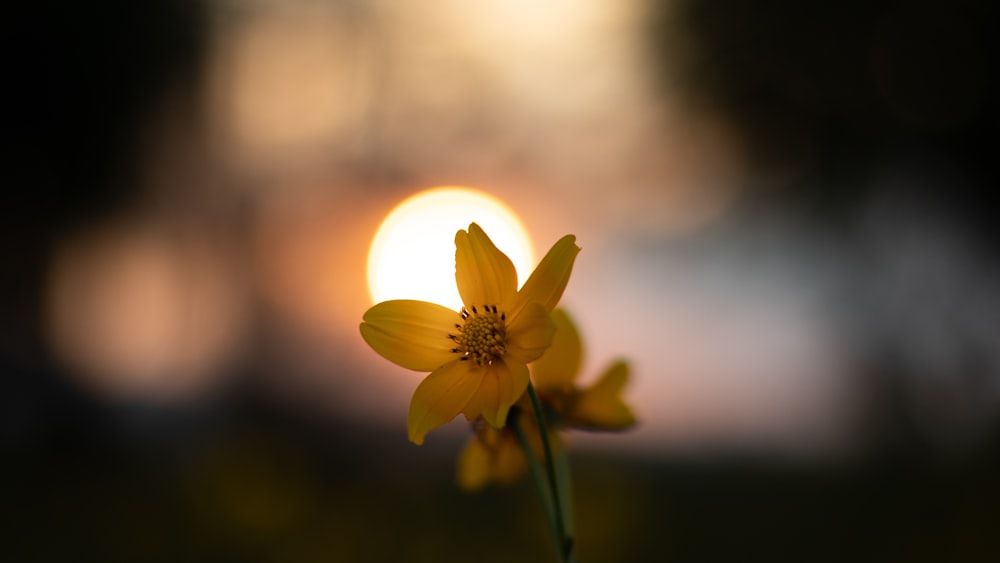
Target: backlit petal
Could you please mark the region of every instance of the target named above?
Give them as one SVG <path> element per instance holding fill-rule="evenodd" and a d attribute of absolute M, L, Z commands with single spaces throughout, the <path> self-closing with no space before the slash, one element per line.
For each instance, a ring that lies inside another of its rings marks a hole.
<path fill-rule="evenodd" d="M 505 357 L 513 362 L 528 363 L 537 360 L 549 347 L 552 341 L 556 326 L 543 306 L 537 303 L 530 303 L 525 307 L 520 315 L 507 325 L 507 353 Z"/>
<path fill-rule="evenodd" d="M 484 381 L 491 381 L 489 388 L 480 387 L 480 394 L 483 418 L 496 429 L 504 426 L 510 408 L 526 390 L 529 378 L 527 367 L 523 364 L 496 360 L 487 369 L 489 374 Z M 495 387 L 493 384 L 490 375 L 495 376 Z"/>
<path fill-rule="evenodd" d="M 577 255 L 581 249 L 575 244 L 575 235 L 567 235 L 557 241 L 540 262 L 518 293 L 514 306 L 508 309 L 508 314 L 515 319 L 526 304 L 533 302 L 541 303 L 547 311 L 553 310 L 558 303 L 568 282 Z"/>
<path fill-rule="evenodd" d="M 495 413 L 498 407 L 499 389 L 499 384 L 496 372 L 488 370 L 486 367 L 475 367 L 479 375 L 480 381 L 478 389 L 466 405 L 462 412 L 467 420 L 472 421 L 482 416 L 484 410 L 491 410 Z"/>
<path fill-rule="evenodd" d="M 394 300 L 380 303 L 372 307 L 364 314 L 360 329 L 363 338 L 375 351 L 387 359 L 405 368 L 421 371 L 431 371 L 457 357 L 450 351 L 455 344 L 447 335 L 456 332 L 455 323 L 461 319 L 456 312 L 439 305 L 416 300 Z"/>
<path fill-rule="evenodd" d="M 456 478 L 458 486 L 462 489 L 469 492 L 480 490 L 491 480 L 492 468 L 491 450 L 481 442 L 479 438 L 474 436 L 465 446 L 459 455 L 457 466 L 457 473 Z"/>
<path fill-rule="evenodd" d="M 493 480 L 500 484 L 511 484 L 527 472 L 527 463 L 524 453 L 515 435 L 509 429 L 501 430 L 501 436 L 495 449 L 492 476 Z"/>
<path fill-rule="evenodd" d="M 523 452 L 517 439 L 509 429 L 499 430 L 487 427 L 479 431 L 465 446 L 459 456 L 457 467 L 457 480 L 459 487 L 466 491 L 473 492 L 481 489 L 487 485 L 493 483 L 504 485 L 512 483 L 527 473 L 527 463 Z"/>
<path fill-rule="evenodd" d="M 628 364 L 621 361 L 614 364 L 594 385 L 580 392 L 565 418 L 567 423 L 573 427 L 588 430 L 623 430 L 635 424 L 636 420 L 631 410 L 621 398 L 621 392 L 628 380 L 629 374 Z"/>
<path fill-rule="evenodd" d="M 556 308 L 550 315 L 552 321 L 556 328 L 552 338 L 551 344 L 541 357 L 530 365 L 532 378 L 536 387 L 540 393 L 570 391 L 579 372 L 582 356 L 582 346 L 580 337 L 575 325 L 566 312 L 560 308 Z"/>
<path fill-rule="evenodd" d="M 517 275 L 511 260 L 496 247 L 482 229 L 473 222 L 467 231 L 458 231 L 455 238 L 456 250 L 456 283 L 464 304 L 468 307 L 476 306 L 509 304 L 513 300 L 517 290 Z"/>
<path fill-rule="evenodd" d="M 469 369 L 472 362 L 455 360 L 439 368 L 426 377 L 418 386 L 411 401 L 408 419 L 409 439 L 417 445 L 422 444 L 428 432 L 454 419 L 463 409 L 479 387 L 480 375 L 475 369 Z"/>

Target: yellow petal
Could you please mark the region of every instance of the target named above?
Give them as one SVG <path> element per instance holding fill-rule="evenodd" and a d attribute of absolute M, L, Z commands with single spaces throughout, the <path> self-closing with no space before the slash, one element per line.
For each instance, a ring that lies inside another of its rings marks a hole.
<path fill-rule="evenodd" d="M 620 360 L 612 366 L 595 384 L 584 390 L 577 396 L 565 418 L 567 423 L 573 427 L 588 430 L 623 430 L 635 424 L 636 420 L 631 410 L 621 398 L 621 392 L 628 380 L 629 374 L 628 365 Z"/>
<path fill-rule="evenodd" d="M 375 351 L 387 359 L 405 368 L 420 371 L 431 371 L 456 358 L 451 351 L 455 344 L 447 335 L 456 331 L 455 324 L 461 318 L 456 312 L 436 304 L 411 300 L 394 300 L 380 303 L 372 307 L 364 314 L 360 329 L 363 338 Z"/>
<path fill-rule="evenodd" d="M 507 351 L 505 357 L 512 362 L 527 363 L 537 360 L 549 347 L 552 342 L 556 328 L 549 314 L 543 306 L 537 303 L 528 303 L 516 318 L 511 320 L 507 327 Z"/>
<path fill-rule="evenodd" d="M 474 369 L 474 362 L 455 360 L 439 368 L 426 377 L 416 389 L 411 401 L 408 419 L 409 439 L 417 445 L 422 444 L 428 432 L 454 419 L 463 409 L 478 389 L 483 368 Z"/>
<path fill-rule="evenodd" d="M 457 480 L 459 487 L 468 492 L 478 491 L 490 483 L 509 484 L 515 481 L 527 472 L 527 463 L 523 452 L 514 434 L 507 429 L 501 430 L 485 427 L 477 432 L 475 436 L 467 443 L 458 458 L 457 471 Z"/>
<path fill-rule="evenodd" d="M 456 233 L 455 241 L 456 247 L 456 283 L 464 304 L 468 307 L 490 305 L 500 306 L 511 303 L 517 291 L 517 277 L 515 269 L 510 259 L 499 250 L 477 224 L 471 223 L 467 232 L 461 230 Z"/>
<path fill-rule="evenodd" d="M 479 386 L 476 392 L 465 406 L 462 412 L 467 420 L 472 421 L 482 416 L 484 410 L 491 410 L 495 413 L 498 407 L 499 385 L 496 371 L 487 370 L 485 367 L 480 369 L 481 378 Z"/>
<path fill-rule="evenodd" d="M 476 397 L 471 403 L 475 401 L 476 407 L 485 421 L 495 428 L 500 428 L 504 426 L 510 408 L 526 390 L 528 381 L 528 370 L 524 364 L 508 362 L 501 359 L 495 361 L 487 367 Z"/>
<path fill-rule="evenodd" d="M 491 479 L 492 468 L 491 463 L 491 451 L 477 437 L 473 437 L 465 446 L 458 456 L 456 480 L 459 487 L 468 492 L 473 492 L 482 489 Z"/>
<path fill-rule="evenodd" d="M 518 316 L 525 305 L 532 302 L 540 303 L 548 311 L 553 310 L 558 303 L 568 282 L 577 255 L 581 249 L 575 244 L 575 235 L 566 235 L 553 245 L 534 270 L 518 293 L 514 306 L 510 308 L 509 315 L 514 318 Z"/>
<path fill-rule="evenodd" d="M 495 449 L 492 470 L 492 479 L 501 484 L 511 484 L 527 472 L 527 461 L 523 450 L 513 432 L 506 429 L 501 431 L 501 436 Z"/>
<path fill-rule="evenodd" d="M 532 378 L 539 393 L 570 391 L 578 374 L 582 359 L 582 348 L 581 339 L 573 321 L 563 309 L 557 307 L 551 314 L 551 319 L 556 328 L 552 338 L 551 344 L 541 357 L 530 365 Z"/>

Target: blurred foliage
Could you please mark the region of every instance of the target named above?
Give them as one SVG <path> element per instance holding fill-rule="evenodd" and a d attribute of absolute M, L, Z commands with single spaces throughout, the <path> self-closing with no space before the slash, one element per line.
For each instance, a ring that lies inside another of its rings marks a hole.
<path fill-rule="evenodd" d="M 529 482 L 472 495 L 460 493 L 452 481 L 454 457 L 460 444 L 441 440 L 418 449 L 406 443 L 404 435 L 386 435 L 300 419 L 240 400 L 231 400 L 225 415 L 196 419 L 189 413 L 160 413 L 143 423 L 130 413 L 106 411 L 54 430 L 49 445 L 7 449 L 0 478 L 4 484 L 3 552 L 8 561 L 243 561 L 247 562 L 380 561 L 548 561 L 554 558 L 541 507 Z M 994 561 L 1000 554 L 995 507 L 1000 503 L 999 458 L 995 452 L 950 460 L 899 453 L 835 465 L 738 456 L 654 461 L 573 454 L 579 554 L 587 562 L 647 560 L 680 561 Z M 133 428 L 132 434 L 109 435 L 98 421 L 117 418 L 116 428 Z"/>
<path fill-rule="evenodd" d="M 896 2 L 892 0 L 797 2 L 790 0 L 724 0 L 708 2 L 683 0 L 654 3 L 647 31 L 649 53 L 663 92 L 695 111 L 721 114 L 733 123 L 749 153 L 755 182 L 752 198 L 783 189 L 786 197 L 805 198 L 829 211 L 853 207 L 873 186 L 871 173 L 888 159 L 909 153 L 953 160 L 979 183 L 937 190 L 936 196 L 963 204 L 961 211 L 975 215 L 980 205 L 990 200 L 997 177 L 988 148 L 998 120 L 997 97 L 990 90 L 997 77 L 996 45 L 990 34 L 997 20 L 996 3 L 981 0 Z"/>
<path fill-rule="evenodd" d="M 0 50 L 7 85 L 0 94 L 0 111 L 4 125 L 0 141 L 5 198 L 0 210 L 0 258 L 6 274 L 0 277 L 0 353 L 21 362 L 40 352 L 39 321 L 44 278 L 52 246 L 79 224 L 115 213 L 135 199 L 143 131 L 165 90 L 193 86 L 205 40 L 204 3 L 197 0 L 161 0 L 137 4 L 122 0 L 108 0 L 84 4 L 59 0 L 12 3 L 0 21 Z"/>

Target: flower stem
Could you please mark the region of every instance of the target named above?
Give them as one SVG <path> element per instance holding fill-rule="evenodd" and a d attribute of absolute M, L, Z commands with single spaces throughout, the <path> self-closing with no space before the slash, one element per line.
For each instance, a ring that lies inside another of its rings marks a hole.
<path fill-rule="evenodd" d="M 551 529 L 554 535 L 558 529 L 556 522 L 555 511 L 551 496 L 551 492 L 546 475 L 524 430 L 522 427 L 518 416 L 513 416 L 509 418 L 511 427 L 525 453 L 526 460 L 542 501 Z"/>
<path fill-rule="evenodd" d="M 568 563 L 572 560 L 571 556 L 572 550 L 572 539 L 567 530 L 564 509 L 565 505 L 561 496 L 560 487 L 555 465 L 555 460 L 549 438 L 547 425 L 541 403 L 531 382 L 529 381 L 527 391 L 533 406 L 545 457 L 549 491 L 551 495 L 551 502 L 553 509 L 552 523 L 560 558 L 563 563 Z M 530 449 L 525 441 L 524 445 L 526 449 Z M 568 494 L 568 491 L 563 491 L 562 494 Z"/>

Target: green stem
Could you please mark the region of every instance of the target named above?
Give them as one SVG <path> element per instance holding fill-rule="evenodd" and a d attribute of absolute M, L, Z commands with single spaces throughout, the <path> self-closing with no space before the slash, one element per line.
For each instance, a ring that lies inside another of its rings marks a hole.
<path fill-rule="evenodd" d="M 525 453 L 526 459 L 531 473 L 537 487 L 545 509 L 546 515 L 553 533 L 557 531 L 555 516 L 555 511 L 552 502 L 546 476 L 536 456 L 520 423 L 518 416 L 512 416 L 509 418 L 511 427 L 521 446 Z"/>
<path fill-rule="evenodd" d="M 546 468 L 554 515 L 553 526 L 561 562 L 566 563 L 571 562 L 572 539 L 567 532 L 563 510 L 564 504 L 561 498 L 559 483 L 555 468 L 555 460 L 549 438 L 548 430 L 542 406 L 533 386 L 529 380 L 527 391 L 533 406 L 546 460 Z M 525 442 L 524 446 L 526 450 L 530 449 Z"/>

